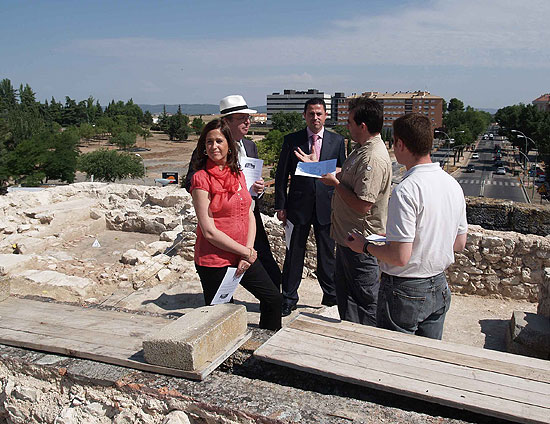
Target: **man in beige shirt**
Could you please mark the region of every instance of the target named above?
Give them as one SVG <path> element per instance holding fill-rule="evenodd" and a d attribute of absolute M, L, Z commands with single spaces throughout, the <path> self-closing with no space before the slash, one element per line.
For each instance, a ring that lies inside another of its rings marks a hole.
<path fill-rule="evenodd" d="M 331 236 L 336 241 L 336 257 L 335 276 L 337 301 L 340 319 L 375 326 L 379 281 L 379 271 L 377 259 L 370 255 L 355 252 L 345 245 L 350 233 L 357 233 L 365 236 L 385 233 L 385 225 L 387 217 L 387 209 L 391 185 L 392 170 L 390 157 L 380 134 L 383 124 L 383 108 L 377 101 L 362 97 L 351 100 L 349 108 L 348 128 L 352 138 L 358 144 L 345 161 L 340 172 L 336 176 L 329 174 L 323 175 L 322 182 L 336 188 L 332 199 Z"/>

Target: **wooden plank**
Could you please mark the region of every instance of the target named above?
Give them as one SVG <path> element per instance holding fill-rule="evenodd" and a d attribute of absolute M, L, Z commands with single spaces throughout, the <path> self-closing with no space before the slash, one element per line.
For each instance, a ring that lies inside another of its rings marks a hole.
<path fill-rule="evenodd" d="M 482 372 L 447 363 L 441 363 L 432 360 L 414 357 L 401 353 L 388 352 L 382 349 L 357 344 L 343 340 L 333 339 L 327 336 L 319 335 L 308 340 L 311 345 L 311 356 L 318 356 L 327 351 L 325 346 L 330 346 L 330 353 L 336 366 L 341 363 L 368 364 L 369 370 L 377 371 L 418 381 L 470 392 L 537 406 L 546 407 L 550 394 L 550 385 L 541 383 L 530 384 L 524 384 L 522 389 L 518 389 L 515 385 L 520 379 L 516 377 L 496 375 L 498 381 L 492 381 L 490 372 Z M 289 328 L 279 342 L 283 341 L 288 343 L 305 334 Z"/>
<path fill-rule="evenodd" d="M 68 305 L 35 301 L 14 298 L 10 298 L 5 302 L 0 302 L 0 343 L 12 346 L 21 347 L 103 362 L 145 371 L 187 378 L 197 380 L 202 380 L 250 338 L 250 333 L 230 342 L 221 355 L 197 370 L 188 371 L 148 364 L 143 357 L 141 336 L 169 324 L 172 320 L 162 318 L 128 314 L 124 312 L 97 310 Z"/>
<path fill-rule="evenodd" d="M 120 323 L 125 332 L 132 331 L 134 327 L 138 328 L 142 327 L 143 318 L 146 318 L 148 322 L 154 322 L 165 323 L 170 322 L 167 318 L 128 313 L 121 313 L 118 311 L 107 310 L 55 303 L 35 301 L 26 299 L 20 299 L 11 297 L 0 303 L 0 316 L 23 317 L 35 317 L 34 320 L 47 319 L 54 320 L 60 323 L 72 323 L 80 325 L 84 323 L 99 329 L 106 329 L 110 331 L 117 330 L 117 323 Z M 55 313 L 52 314 L 52 305 L 54 305 Z"/>
<path fill-rule="evenodd" d="M 283 330 L 273 337 L 253 354 L 259 358 L 270 362 L 364 386 L 438 403 L 443 405 L 465 409 L 484 414 L 525 423 L 548 423 L 549 409 L 492 397 L 487 395 L 469 392 L 392 374 L 389 370 L 384 371 L 374 370 L 362 363 L 351 363 L 339 361 L 335 358 L 333 345 L 325 341 L 316 344 L 313 340 L 319 336 L 302 333 L 298 334 Z M 323 354 L 310 354 L 313 350 Z M 277 338 L 277 343 L 272 343 L 273 338 Z"/>
<path fill-rule="evenodd" d="M 155 325 L 147 326 L 140 331 L 115 336 L 105 331 L 98 331 L 84 327 L 70 326 L 62 324 L 57 324 L 45 321 L 37 322 L 33 320 L 17 318 L 15 319 L 3 317 L 0 320 L 0 329 L 16 329 L 20 332 L 35 334 L 39 334 L 69 341 L 85 343 L 93 339 L 93 344 L 97 344 L 117 350 L 126 351 L 131 350 L 135 351 L 136 348 L 141 348 L 141 342 L 144 337 L 156 329 L 161 329 L 164 325 Z"/>
<path fill-rule="evenodd" d="M 333 328 L 335 323 L 347 330 L 363 334 L 373 335 L 385 339 L 405 342 L 415 345 L 441 350 L 452 353 L 455 352 L 471 354 L 472 350 L 471 346 L 445 341 L 443 341 L 397 332 L 340 320 L 324 317 L 320 315 L 311 313 L 299 313 L 292 322 L 296 320 L 317 323 L 321 324 L 325 323 Z M 477 357 L 491 359 L 501 359 L 507 362 L 527 366 L 532 366 L 533 360 L 537 363 L 542 365 L 537 368 L 550 369 L 550 365 L 546 361 L 534 358 L 517 355 L 512 355 L 508 353 L 480 348 L 475 348 Z"/>
<path fill-rule="evenodd" d="M 381 329 L 374 327 L 366 326 L 355 323 L 333 319 L 310 313 L 301 313 L 295 318 L 303 321 L 332 324 L 338 324 L 350 331 L 358 332 L 362 334 L 376 335 L 378 337 L 390 340 L 405 341 L 414 345 L 422 346 L 452 352 L 467 353 L 471 353 L 471 346 L 438 340 Z M 519 355 L 511 355 L 508 353 L 491 350 L 476 348 L 476 355 L 482 358 L 493 359 L 503 359 L 504 361 L 526 366 L 532 366 L 533 359 L 540 364 L 545 364 L 548 362 L 539 359 L 527 357 Z M 547 369 L 550 367 L 542 365 L 540 368 Z"/>
<path fill-rule="evenodd" d="M 316 334 L 329 335 L 333 338 L 352 341 L 360 344 L 378 347 L 382 349 L 405 353 L 410 355 L 442 361 L 470 367 L 529 379 L 546 383 L 550 383 L 550 362 L 534 358 L 529 358 L 529 365 L 524 365 L 523 360 L 518 364 L 517 355 L 464 346 L 451 344 L 437 340 L 433 340 L 422 337 L 398 333 L 391 331 L 345 322 L 335 324 L 319 319 L 303 316 L 289 324 L 289 327 Z M 431 346 L 424 345 L 425 340 L 416 340 L 425 338 Z"/>
<path fill-rule="evenodd" d="M 349 323 L 338 323 L 324 317 L 299 315 L 289 326 L 280 331 L 257 350 L 254 355 L 267 361 L 349 382 L 497 417 L 522 422 L 550 423 L 550 385 L 545 379 L 548 364 L 544 361 L 535 361 L 536 366 L 529 367 L 532 358 L 518 358 L 514 355 L 500 353 L 495 361 L 491 362 L 492 351 L 442 342 Z M 525 372 L 535 380 L 516 375 Z M 453 354 L 460 360 L 453 364 Z M 499 372 L 498 367 L 503 367 L 507 372 Z M 460 347 L 457 355 L 456 346 Z M 510 359 L 511 365 L 505 360 Z"/>

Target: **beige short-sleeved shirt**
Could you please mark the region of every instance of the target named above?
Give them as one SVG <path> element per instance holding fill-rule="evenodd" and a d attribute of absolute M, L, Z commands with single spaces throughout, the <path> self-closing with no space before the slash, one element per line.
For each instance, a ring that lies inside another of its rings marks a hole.
<path fill-rule="evenodd" d="M 331 225 L 331 237 L 339 244 L 345 246 L 348 233 L 354 231 L 365 235 L 385 233 L 385 229 L 389 196 L 391 191 L 391 183 L 392 171 L 391 160 L 383 140 L 377 135 L 362 146 L 358 144 L 343 164 L 339 182 L 354 192 L 359 199 L 373 203 L 372 209 L 366 214 L 359 213 L 350 207 L 335 190 L 332 200 Z"/>

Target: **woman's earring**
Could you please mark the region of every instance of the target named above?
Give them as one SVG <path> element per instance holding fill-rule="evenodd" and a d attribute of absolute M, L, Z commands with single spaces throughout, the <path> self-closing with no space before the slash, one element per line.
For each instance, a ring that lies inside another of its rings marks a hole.
<path fill-rule="evenodd" d="M 233 151 L 230 149 L 229 148 L 228 153 L 231 153 Z"/>
<path fill-rule="evenodd" d="M 207 151 L 205 148 L 204 153 L 204 155 L 207 155 Z"/>

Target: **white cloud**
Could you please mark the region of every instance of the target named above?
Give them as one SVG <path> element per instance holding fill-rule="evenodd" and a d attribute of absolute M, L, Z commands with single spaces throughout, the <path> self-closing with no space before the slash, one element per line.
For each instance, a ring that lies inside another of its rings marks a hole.
<path fill-rule="evenodd" d="M 76 40 L 55 52 L 69 56 L 76 52 L 88 61 L 104 64 L 111 75 L 120 74 L 128 77 L 123 83 L 108 82 L 109 95 L 117 88 L 147 102 L 215 102 L 224 95 L 236 92 L 245 93 L 249 103 L 257 105 L 265 102 L 265 94 L 285 88 L 318 88 L 327 92 L 344 91 L 348 93 L 370 90 L 386 91 L 426 89 L 445 97 L 458 96 L 477 106 L 493 106 L 503 103 L 508 92 L 509 104 L 518 101 L 531 101 L 520 96 L 548 91 L 546 75 L 550 66 L 550 27 L 547 22 L 550 15 L 550 0 L 432 0 L 408 5 L 377 15 L 357 11 L 354 19 L 324 22 L 317 33 L 309 32 L 296 37 L 280 35 L 257 38 L 250 37 L 218 40 L 209 38 L 192 39 L 115 38 Z"/>
<path fill-rule="evenodd" d="M 464 0 L 459 2 L 440 0 L 426 3 L 423 7 L 407 8 L 389 15 L 356 17 L 348 21 L 337 21 L 323 26 L 321 33 L 297 37 L 278 36 L 258 39 L 248 38 L 219 41 L 207 39 L 195 41 L 171 39 L 167 40 L 140 38 L 86 40 L 76 41 L 72 46 L 88 54 L 130 60 L 155 60 L 163 64 L 181 65 L 184 69 L 207 69 L 214 66 L 238 68 L 247 66 L 250 61 L 261 63 L 265 66 L 319 66 L 338 63 L 343 66 L 380 64 L 397 65 L 434 65 L 536 67 L 550 68 L 550 28 L 547 19 L 550 14 L 550 2 L 541 0 L 519 1 Z"/>

